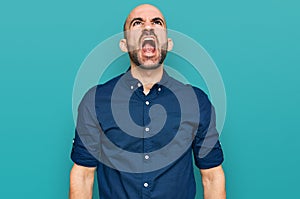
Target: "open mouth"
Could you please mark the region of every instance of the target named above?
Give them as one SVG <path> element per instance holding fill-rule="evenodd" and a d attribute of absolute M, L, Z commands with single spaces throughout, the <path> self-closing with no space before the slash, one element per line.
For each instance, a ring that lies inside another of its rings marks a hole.
<path fill-rule="evenodd" d="M 154 38 L 152 37 L 147 37 L 143 39 L 142 46 L 143 53 L 148 54 L 146 55 L 154 54 L 156 50 L 156 43 Z"/>

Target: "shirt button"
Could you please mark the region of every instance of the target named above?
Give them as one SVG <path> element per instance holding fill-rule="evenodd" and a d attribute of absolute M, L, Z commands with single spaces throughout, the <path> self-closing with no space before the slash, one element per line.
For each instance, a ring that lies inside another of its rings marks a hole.
<path fill-rule="evenodd" d="M 149 132 L 150 129 L 147 127 L 145 129 L 146 132 Z"/>
<path fill-rule="evenodd" d="M 149 155 L 145 155 L 144 159 L 145 158 L 147 160 L 151 157 Z"/>
<path fill-rule="evenodd" d="M 151 103 L 148 101 L 146 101 L 145 104 L 148 105 Z"/>
<path fill-rule="evenodd" d="M 158 88 L 159 93 L 161 90 L 161 88 Z"/>
<path fill-rule="evenodd" d="M 136 84 L 139 86 L 137 87 L 141 87 L 141 83 Z"/>
<path fill-rule="evenodd" d="M 134 87 L 132 86 L 130 86 L 130 87 L 132 91 Z"/>
<path fill-rule="evenodd" d="M 148 188 L 147 187 L 150 185 L 148 183 L 144 183 L 144 187 Z"/>

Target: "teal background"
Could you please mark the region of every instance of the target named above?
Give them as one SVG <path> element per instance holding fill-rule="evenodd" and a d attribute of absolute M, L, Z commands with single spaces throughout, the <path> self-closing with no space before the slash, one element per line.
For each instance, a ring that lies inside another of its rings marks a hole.
<path fill-rule="evenodd" d="M 148 1 L 156 5 L 164 12 L 170 29 L 179 31 L 193 38 L 207 50 L 217 65 L 223 78 L 227 94 L 228 106 L 226 121 L 221 137 L 225 155 L 224 169 L 226 173 L 228 199 L 279 198 L 296 198 L 300 195 L 298 191 L 300 174 L 298 167 L 300 162 L 299 147 L 299 112 L 300 90 L 299 86 L 300 58 L 300 21 L 299 2 L 295 0 L 209 1 L 157 1 Z M 0 2 L 0 89 L 1 93 L 0 114 L 0 198 L 24 198 L 39 199 L 68 198 L 69 173 L 72 163 L 69 157 L 73 138 L 74 124 L 72 116 L 72 90 L 77 71 L 84 59 L 94 47 L 112 35 L 120 32 L 125 18 L 131 9 L 144 1 L 131 0 L 105 1 L 90 0 L 86 1 L 66 0 L 39 1 L 35 0 L 21 1 L 11 1 Z M 200 177 L 197 171 L 198 199 L 202 195 Z M 116 74 L 122 72 L 119 68 L 114 68 Z"/>

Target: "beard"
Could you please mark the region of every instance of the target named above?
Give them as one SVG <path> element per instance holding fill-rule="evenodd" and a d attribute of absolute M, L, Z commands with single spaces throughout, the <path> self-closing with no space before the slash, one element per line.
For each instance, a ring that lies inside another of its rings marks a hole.
<path fill-rule="evenodd" d="M 163 63 L 165 59 L 167 54 L 168 42 L 166 42 L 161 45 L 162 46 L 156 46 L 156 51 L 159 51 L 158 57 L 156 58 L 148 58 L 151 59 L 156 59 L 152 61 L 154 62 L 149 64 L 147 62 L 146 64 L 144 58 L 142 58 L 139 54 L 142 49 L 137 48 L 133 46 L 128 45 L 128 49 L 129 49 L 128 53 L 131 60 L 135 65 L 143 69 L 147 70 L 151 70 L 159 68 Z M 156 41 L 158 41 L 157 36 L 154 32 L 153 30 L 144 30 L 141 36 L 140 35 L 139 43 L 141 43 L 144 36 L 152 36 L 156 38 Z M 157 45 L 159 45 L 158 42 Z"/>
<path fill-rule="evenodd" d="M 159 68 L 163 63 L 166 57 L 167 53 L 167 44 L 164 44 L 161 49 L 160 52 L 160 54 L 156 62 L 155 62 L 151 64 L 144 64 L 140 57 L 138 56 L 139 50 L 133 50 L 128 52 L 129 56 L 131 60 L 134 64 L 142 69 L 149 70 L 153 70 Z"/>

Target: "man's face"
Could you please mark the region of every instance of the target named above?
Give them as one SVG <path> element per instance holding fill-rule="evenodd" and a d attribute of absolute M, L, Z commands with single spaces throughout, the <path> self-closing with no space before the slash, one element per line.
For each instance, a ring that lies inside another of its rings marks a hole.
<path fill-rule="evenodd" d="M 166 31 L 166 26 L 164 18 L 161 13 L 158 9 L 152 6 L 148 5 L 144 5 L 136 8 L 131 12 L 127 19 L 125 27 L 126 31 L 125 33 L 127 41 L 127 47 L 129 55 L 131 60 L 135 65 L 140 67 L 144 69 L 154 69 L 159 67 L 163 62 L 165 58 L 167 53 L 168 41 Z"/>

